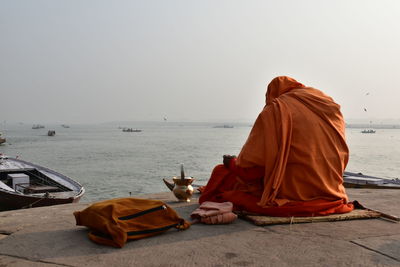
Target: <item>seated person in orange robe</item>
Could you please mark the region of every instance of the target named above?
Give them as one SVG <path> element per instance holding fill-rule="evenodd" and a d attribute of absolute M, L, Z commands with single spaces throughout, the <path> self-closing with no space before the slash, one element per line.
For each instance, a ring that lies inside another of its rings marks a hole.
<path fill-rule="evenodd" d="M 211 201 L 218 202 L 231 201 L 234 205 L 234 210 L 273 216 L 317 216 L 350 212 L 354 207 L 348 200 L 343 183 L 343 174 L 349 158 L 349 153 L 345 138 L 345 124 L 338 104 L 330 97 L 319 90 L 306 86 L 289 77 L 281 76 L 272 80 L 268 87 L 266 95 L 266 104 L 256 120 L 247 140 L 237 158 L 233 156 L 224 155 L 223 164 L 216 166 L 198 202 Z"/>

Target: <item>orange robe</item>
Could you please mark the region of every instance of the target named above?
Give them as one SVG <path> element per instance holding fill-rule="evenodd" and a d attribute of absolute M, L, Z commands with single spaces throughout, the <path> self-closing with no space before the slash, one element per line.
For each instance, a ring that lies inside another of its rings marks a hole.
<path fill-rule="evenodd" d="M 343 173 L 348 161 L 349 153 L 345 140 L 345 126 L 339 105 L 334 102 L 331 97 L 316 89 L 305 86 L 291 78 L 285 76 L 281 76 L 274 79 L 268 86 L 266 97 L 266 105 L 258 117 L 233 167 L 225 168 L 222 164 L 216 167 L 199 201 L 230 201 L 234 203 L 235 209 L 273 216 L 314 216 L 350 212 L 354 206 L 349 202 L 343 184 Z M 248 170 L 264 168 L 259 182 L 248 178 L 244 173 L 239 174 L 237 169 Z"/>

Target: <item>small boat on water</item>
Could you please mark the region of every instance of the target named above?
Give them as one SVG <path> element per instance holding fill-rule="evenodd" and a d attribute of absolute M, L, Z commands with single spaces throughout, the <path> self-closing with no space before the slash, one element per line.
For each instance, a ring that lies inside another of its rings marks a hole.
<path fill-rule="evenodd" d="M 122 131 L 125 132 L 140 132 L 143 130 L 138 129 L 128 128 L 123 128 Z"/>
<path fill-rule="evenodd" d="M 70 128 L 70 126 L 65 124 L 60 125 L 64 128 Z"/>
<path fill-rule="evenodd" d="M 82 185 L 70 178 L 57 172 L 41 166 L 15 158 L 11 158 L 4 155 L 0 154 L 0 210 L 6 210 L 64 204 L 78 202 L 86 191 Z"/>
<path fill-rule="evenodd" d="M 56 132 L 53 130 L 49 130 L 47 134 L 49 136 L 54 136 Z"/>
<path fill-rule="evenodd" d="M 360 188 L 383 189 L 400 189 L 400 179 L 398 178 L 386 179 L 373 176 L 365 175 L 361 173 L 345 172 L 343 177 L 344 179 L 344 186 L 347 188 Z"/>
<path fill-rule="evenodd" d="M 368 134 L 376 133 L 376 131 L 372 129 L 365 129 L 361 131 L 361 133 Z"/>
<path fill-rule="evenodd" d="M 45 128 L 45 126 L 44 125 L 36 124 L 32 126 L 32 129 L 38 129 Z"/>

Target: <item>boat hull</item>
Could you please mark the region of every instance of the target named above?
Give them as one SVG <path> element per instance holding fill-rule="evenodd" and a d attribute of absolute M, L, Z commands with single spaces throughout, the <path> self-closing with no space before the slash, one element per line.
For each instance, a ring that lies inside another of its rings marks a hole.
<path fill-rule="evenodd" d="M 0 191 L 0 210 L 4 211 L 5 210 L 10 210 L 27 208 L 38 207 L 57 205 L 75 203 L 79 202 L 80 199 L 83 195 L 83 193 L 77 196 L 68 198 L 54 198 L 38 197 L 23 195 L 12 194 L 4 191 Z"/>
<path fill-rule="evenodd" d="M 400 186 L 396 184 L 385 184 L 381 185 L 369 184 L 361 184 L 347 183 L 345 182 L 343 183 L 344 187 L 349 188 L 358 188 L 375 189 L 400 189 Z"/>
<path fill-rule="evenodd" d="M 373 176 L 365 175 L 361 173 L 345 172 L 344 175 L 344 184 L 343 182 L 344 187 L 349 188 L 358 188 L 381 189 L 400 189 L 400 180 L 396 179 L 386 179 L 378 177 Z"/>

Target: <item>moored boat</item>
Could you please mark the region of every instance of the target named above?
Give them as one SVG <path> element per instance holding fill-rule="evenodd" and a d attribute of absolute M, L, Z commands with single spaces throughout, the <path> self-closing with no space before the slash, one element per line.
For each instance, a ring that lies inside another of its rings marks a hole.
<path fill-rule="evenodd" d="M 373 176 L 365 175 L 361 173 L 345 172 L 343 177 L 344 179 L 344 183 L 343 185 L 348 188 L 360 188 L 383 189 L 400 189 L 400 179 L 396 178 L 389 179 L 377 177 Z"/>
<path fill-rule="evenodd" d="M 11 158 L 4 155 L 0 155 L 0 210 L 6 210 L 63 204 L 78 202 L 84 194 L 85 190 L 81 184 L 68 177 L 57 172 L 41 166 L 15 158 Z"/>
<path fill-rule="evenodd" d="M 0 144 L 5 143 L 6 142 L 6 138 L 2 137 L 2 133 L 0 131 Z"/>

